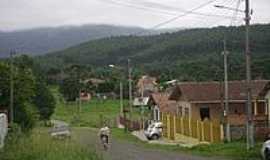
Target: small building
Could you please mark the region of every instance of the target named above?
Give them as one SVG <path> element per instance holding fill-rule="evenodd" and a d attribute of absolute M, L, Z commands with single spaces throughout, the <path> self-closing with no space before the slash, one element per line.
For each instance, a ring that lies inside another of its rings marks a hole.
<path fill-rule="evenodd" d="M 152 120 L 156 121 L 160 121 L 161 119 L 160 115 L 161 116 L 160 112 L 169 112 L 171 109 L 171 111 L 175 108 L 176 102 L 177 101 L 169 101 L 168 99 L 169 95 L 165 93 L 152 93 L 149 99 L 148 106 L 149 104 L 151 111 L 152 109 Z"/>
<path fill-rule="evenodd" d="M 169 97 L 169 101 L 176 101 L 174 108 L 167 108 L 168 112 L 177 116 L 188 117 L 199 120 L 204 120 L 206 119 L 217 122 L 222 122 L 224 115 L 224 86 L 219 82 L 187 82 L 183 83 L 179 83 L 174 89 L 172 93 Z M 263 138 L 270 133 L 269 127 L 270 113 L 270 81 L 266 80 L 256 80 L 251 82 L 252 102 L 252 118 L 254 121 L 254 131 L 257 138 Z M 229 82 L 228 81 L 229 111 L 227 114 L 227 120 L 231 126 L 231 137 L 234 139 L 243 138 L 246 134 L 246 122 L 247 118 L 246 113 L 246 85 L 245 81 L 233 81 Z"/>
<path fill-rule="evenodd" d="M 158 87 L 156 82 L 156 78 L 154 77 L 146 76 L 142 76 L 138 81 L 137 86 L 136 84 L 137 93 L 136 93 L 138 97 L 148 97 L 153 93 L 158 92 Z"/>
<path fill-rule="evenodd" d="M 135 98 L 134 98 L 133 102 L 133 106 L 136 107 L 143 106 L 147 106 L 149 101 L 149 97 L 137 97 Z"/>
<path fill-rule="evenodd" d="M 215 121 L 221 121 L 224 111 L 224 89 L 223 85 L 219 82 L 187 82 L 185 83 L 179 83 L 174 89 L 172 93 L 169 97 L 169 100 L 173 100 L 177 102 L 176 109 L 172 113 L 181 116 L 186 116 L 194 118 L 203 120 L 208 119 Z M 231 125 L 245 125 L 246 119 L 245 106 L 246 108 L 246 86 L 245 81 L 232 81 L 228 83 L 229 101 L 229 108 L 228 119 Z M 251 82 L 252 98 L 252 111 L 255 121 L 266 121 L 270 120 L 270 91 L 269 93 L 270 85 L 270 81 L 266 80 L 257 80 Z"/>
<path fill-rule="evenodd" d="M 80 99 L 83 101 L 90 101 L 91 99 L 91 94 L 85 91 L 82 91 L 80 95 Z"/>

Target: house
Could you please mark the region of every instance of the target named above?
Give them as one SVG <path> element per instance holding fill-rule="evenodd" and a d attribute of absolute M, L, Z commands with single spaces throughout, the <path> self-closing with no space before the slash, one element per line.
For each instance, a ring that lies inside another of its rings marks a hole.
<path fill-rule="evenodd" d="M 172 93 L 169 97 L 169 100 L 173 100 L 177 102 L 176 109 L 169 112 L 176 115 L 189 117 L 203 120 L 208 119 L 215 121 L 221 121 L 224 111 L 223 85 L 219 82 L 188 82 L 184 83 L 179 83 L 174 89 Z M 246 88 L 245 81 L 231 81 L 228 83 L 229 101 L 229 107 L 228 120 L 231 125 L 244 126 L 246 121 L 245 107 L 246 105 Z M 257 80 L 251 82 L 252 98 L 252 109 L 255 122 L 266 121 L 270 120 L 270 102 L 270 81 L 266 80 Z"/>
<path fill-rule="evenodd" d="M 157 88 L 156 78 L 148 76 L 142 76 L 138 81 L 137 86 L 136 84 L 137 92 L 137 96 L 140 97 L 148 97 L 153 93 L 158 92 L 158 86 Z"/>
<path fill-rule="evenodd" d="M 105 82 L 105 80 L 95 78 L 91 78 L 83 81 L 85 82 L 83 83 L 87 84 L 97 86 L 100 84 L 106 83 Z"/>
<path fill-rule="evenodd" d="M 134 98 L 133 102 L 133 106 L 137 107 L 140 106 L 147 106 L 149 101 L 149 97 L 137 97 L 135 98 Z"/>
<path fill-rule="evenodd" d="M 151 111 L 152 109 L 152 120 L 156 121 L 160 121 L 161 119 L 161 114 L 159 113 L 163 112 L 164 113 L 172 111 L 176 108 L 176 101 L 172 101 L 168 100 L 169 96 L 168 94 L 164 93 L 152 93 L 149 99 L 148 106 L 149 104 Z"/>
<path fill-rule="evenodd" d="M 90 101 L 91 99 L 91 94 L 85 91 L 82 91 L 80 95 L 80 99 L 83 101 Z"/>

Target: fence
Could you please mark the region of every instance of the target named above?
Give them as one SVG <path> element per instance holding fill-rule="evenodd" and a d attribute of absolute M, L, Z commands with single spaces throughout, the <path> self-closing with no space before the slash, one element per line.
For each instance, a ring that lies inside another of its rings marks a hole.
<path fill-rule="evenodd" d="M 142 126 L 141 122 L 137 121 L 131 121 L 128 119 L 123 118 L 125 117 L 119 116 L 119 120 L 120 124 L 125 125 L 123 126 L 127 126 L 130 131 L 139 130 L 143 127 Z"/>
<path fill-rule="evenodd" d="M 4 141 L 7 134 L 8 128 L 8 122 L 6 114 L 0 114 L 0 147 L 1 149 L 4 145 Z"/>
<path fill-rule="evenodd" d="M 202 121 L 186 117 L 177 117 L 169 114 L 163 113 L 161 115 L 161 119 L 164 125 L 163 135 L 168 138 L 172 140 L 175 140 L 177 134 L 185 135 L 186 136 L 195 138 L 201 141 L 205 141 L 213 143 L 220 142 L 223 140 L 223 129 L 222 124 L 221 126 L 219 122 L 214 122 L 207 120 Z"/>

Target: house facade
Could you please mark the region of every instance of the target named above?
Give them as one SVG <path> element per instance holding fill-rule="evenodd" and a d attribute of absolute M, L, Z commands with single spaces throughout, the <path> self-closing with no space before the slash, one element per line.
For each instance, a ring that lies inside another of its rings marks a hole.
<path fill-rule="evenodd" d="M 156 121 L 160 121 L 161 119 L 161 112 L 164 113 L 169 112 L 173 112 L 176 108 L 176 101 L 171 100 L 167 99 L 169 98 L 169 95 L 166 93 L 152 93 L 149 99 L 148 106 L 149 104 L 151 111 L 152 109 L 152 120 Z"/>
<path fill-rule="evenodd" d="M 153 93 L 159 92 L 158 91 L 158 86 L 157 88 L 156 78 L 148 76 L 142 76 L 138 81 L 136 86 L 137 92 L 138 93 L 136 93 L 138 97 L 148 97 Z"/>
<path fill-rule="evenodd" d="M 169 100 L 176 101 L 175 109 L 171 111 L 171 113 L 180 116 L 184 116 L 203 120 L 207 119 L 215 121 L 221 121 L 224 113 L 224 98 L 223 94 L 224 92 L 223 85 L 219 82 L 188 82 L 184 83 L 179 83 L 175 88 L 171 95 L 169 96 Z M 245 125 L 246 119 L 246 108 L 245 110 L 246 102 L 246 92 L 245 81 L 232 81 L 228 83 L 229 87 L 229 107 L 228 120 L 231 125 L 241 126 Z M 270 81 L 262 80 L 252 81 L 251 87 L 252 89 L 252 105 L 253 117 L 256 123 L 263 122 L 270 120 L 270 108 L 269 110 L 270 94 L 269 90 L 270 88 Z"/>

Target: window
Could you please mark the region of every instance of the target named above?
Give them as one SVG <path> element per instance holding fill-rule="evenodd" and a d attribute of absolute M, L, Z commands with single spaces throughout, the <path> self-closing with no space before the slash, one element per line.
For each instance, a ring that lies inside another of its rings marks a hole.
<path fill-rule="evenodd" d="M 182 109 L 183 107 L 182 106 L 178 106 L 177 111 L 177 115 L 179 116 L 183 116 Z"/>
<path fill-rule="evenodd" d="M 201 120 L 208 119 L 210 119 L 210 111 L 209 107 L 204 107 L 200 108 L 200 114 Z"/>
<path fill-rule="evenodd" d="M 189 117 L 189 108 L 184 108 L 184 115 L 187 117 Z"/>

